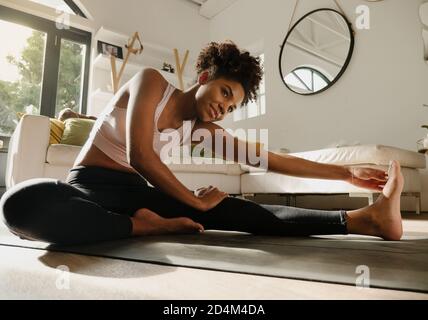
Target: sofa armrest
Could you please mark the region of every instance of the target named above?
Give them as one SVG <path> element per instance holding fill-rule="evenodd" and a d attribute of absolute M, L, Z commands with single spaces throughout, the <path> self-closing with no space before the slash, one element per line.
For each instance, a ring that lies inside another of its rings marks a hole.
<path fill-rule="evenodd" d="M 50 122 L 48 117 L 36 115 L 27 115 L 23 116 L 13 134 L 9 144 L 6 172 L 6 187 L 9 188 L 20 182 L 34 178 L 39 178 L 44 176 L 44 167 L 46 160 L 47 149 L 49 144 L 50 128 Z"/>

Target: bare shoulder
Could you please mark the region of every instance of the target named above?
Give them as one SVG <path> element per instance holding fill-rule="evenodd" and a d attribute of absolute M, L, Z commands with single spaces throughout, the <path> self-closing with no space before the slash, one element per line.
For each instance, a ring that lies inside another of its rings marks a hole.
<path fill-rule="evenodd" d="M 127 83 L 123 85 L 115 95 L 114 100 L 114 105 L 120 108 L 127 108 L 129 99 L 131 95 L 140 97 L 145 100 L 156 101 L 160 101 L 166 88 L 168 83 L 160 73 L 160 72 L 155 69 L 151 68 L 144 68 L 132 77 Z"/>
<path fill-rule="evenodd" d="M 155 88 L 156 87 L 160 89 L 160 91 L 164 91 L 169 83 L 166 80 L 159 71 L 153 68 L 145 68 L 139 72 L 135 75 L 133 81 L 141 85 L 150 86 L 151 88 Z"/>
<path fill-rule="evenodd" d="M 168 85 L 167 81 L 162 75 L 159 71 L 153 68 L 144 68 L 132 77 L 119 91 L 126 92 L 130 95 L 134 93 L 139 96 L 143 96 L 151 100 L 161 98 Z"/>

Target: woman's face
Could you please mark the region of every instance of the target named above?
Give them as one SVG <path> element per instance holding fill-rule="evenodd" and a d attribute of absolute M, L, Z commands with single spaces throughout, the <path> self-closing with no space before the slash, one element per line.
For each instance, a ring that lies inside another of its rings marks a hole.
<path fill-rule="evenodd" d="M 242 85 L 238 82 L 222 78 L 207 81 L 203 75 L 198 79 L 201 85 L 196 94 L 196 101 L 197 115 L 198 119 L 204 122 L 214 122 L 223 120 L 228 114 L 232 113 L 235 109 L 241 105 L 245 95 Z"/>

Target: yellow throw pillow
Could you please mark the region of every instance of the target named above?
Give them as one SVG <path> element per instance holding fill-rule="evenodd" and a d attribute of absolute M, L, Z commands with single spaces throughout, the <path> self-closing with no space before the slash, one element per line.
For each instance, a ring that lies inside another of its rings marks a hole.
<path fill-rule="evenodd" d="M 65 127 L 65 123 L 57 119 L 51 118 L 50 119 L 50 137 L 49 144 L 60 144 L 63 134 Z"/>
<path fill-rule="evenodd" d="M 65 127 L 61 140 L 61 144 L 75 145 L 79 146 L 83 146 L 88 138 L 94 124 L 96 120 L 86 119 L 74 118 L 70 118 L 64 121 Z"/>
<path fill-rule="evenodd" d="M 54 144 L 60 144 L 63 133 L 65 126 L 64 122 L 54 118 L 49 118 L 50 122 L 50 134 L 49 145 Z M 17 112 L 17 116 L 20 121 L 23 116 L 27 113 Z"/>

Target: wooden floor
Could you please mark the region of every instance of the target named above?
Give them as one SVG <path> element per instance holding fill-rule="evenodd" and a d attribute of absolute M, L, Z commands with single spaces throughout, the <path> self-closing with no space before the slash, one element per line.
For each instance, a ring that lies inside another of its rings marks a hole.
<path fill-rule="evenodd" d="M 222 272 L 140 263 L 70 254 L 0 246 L 0 299 L 233 299 L 424 299 L 428 299 L 428 294 L 401 291 L 366 288 L 358 288 L 354 286 L 333 284 Z M 428 214 L 417 216 L 404 214 L 404 229 L 410 231 L 428 231 Z M 63 273 L 57 267 L 63 265 L 70 269 L 71 273 Z"/>

